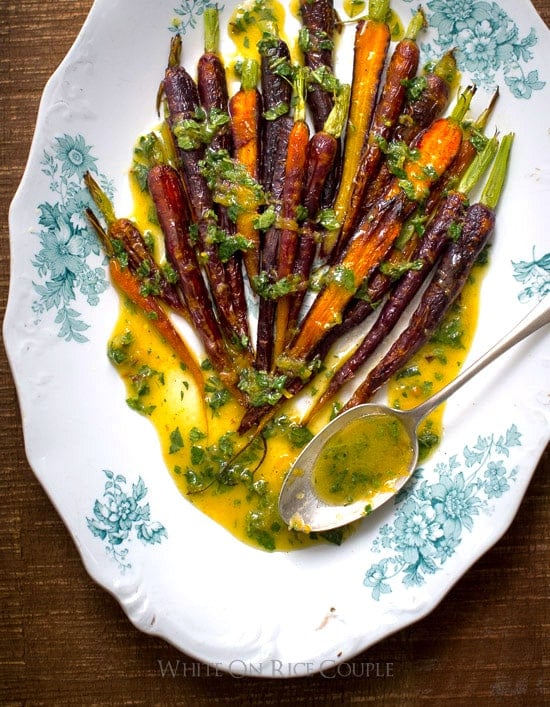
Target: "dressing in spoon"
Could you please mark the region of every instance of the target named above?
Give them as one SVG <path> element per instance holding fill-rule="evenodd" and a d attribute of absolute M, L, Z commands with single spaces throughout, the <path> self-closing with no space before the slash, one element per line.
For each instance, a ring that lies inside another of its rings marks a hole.
<path fill-rule="evenodd" d="M 371 512 L 397 493 L 411 476 L 417 464 L 419 448 L 417 434 L 419 424 L 433 410 L 486 366 L 513 346 L 550 322 L 550 298 L 545 298 L 507 335 L 448 385 L 416 408 L 404 411 L 377 404 L 362 404 L 347 410 L 333 420 L 314 437 L 301 453 L 285 478 L 279 497 L 279 513 L 290 528 L 306 532 L 327 530 L 347 524 Z"/>

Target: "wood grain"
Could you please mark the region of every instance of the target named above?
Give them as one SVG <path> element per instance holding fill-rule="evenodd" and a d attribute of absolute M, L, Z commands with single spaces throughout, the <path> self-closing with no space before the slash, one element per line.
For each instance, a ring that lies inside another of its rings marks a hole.
<path fill-rule="evenodd" d="M 428 617 L 375 645 L 347 666 L 349 674 L 282 681 L 207 675 L 204 668 L 159 639 L 144 635 L 133 628 L 113 598 L 94 584 L 84 570 L 72 540 L 26 462 L 16 393 L 3 350 L 0 359 L 0 435 L 2 462 L 0 478 L 0 590 L 2 621 L 0 636 L 0 702 L 6 705 L 195 705 L 237 704 L 319 705 L 373 703 L 381 705 L 432 703 L 541 705 L 550 698 L 548 678 L 549 657 L 550 497 L 550 453 L 544 453 L 515 521 L 499 543 L 466 574 Z M 24 169 L 43 86 L 70 47 L 91 5 L 91 0 L 0 0 L 0 98 L 1 102 L 0 193 L 2 219 L 0 269 L 0 305 L 4 311 L 9 281 L 7 209 Z M 536 0 L 535 5 L 548 24 L 550 17 L 550 0 Z M 176 677 L 162 677 L 159 663 L 177 666 Z M 366 676 L 367 664 L 377 665 L 379 675 Z"/>

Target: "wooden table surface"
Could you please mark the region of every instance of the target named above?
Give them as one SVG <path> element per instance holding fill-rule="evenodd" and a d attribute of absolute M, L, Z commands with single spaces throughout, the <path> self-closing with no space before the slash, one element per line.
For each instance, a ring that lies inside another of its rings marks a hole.
<path fill-rule="evenodd" d="M 424 700 L 438 705 L 448 698 L 456 704 L 541 704 L 550 699 L 549 678 L 550 456 L 548 449 L 539 464 L 519 512 L 508 532 L 454 587 L 430 616 L 370 648 L 337 677 L 279 681 L 205 675 L 198 665 L 161 640 L 138 632 L 129 622 L 115 600 L 88 577 L 66 529 L 30 470 L 25 456 L 17 398 L 3 349 L 0 362 L 1 475 L 0 480 L 0 587 L 2 622 L 0 637 L 0 701 L 5 705 L 50 704 L 148 705 L 273 704 L 415 704 Z M 1 213 L 0 300 L 3 312 L 7 297 L 9 273 L 7 209 L 24 169 L 43 85 L 70 47 L 93 1 L 89 0 L 0 0 L 1 72 L 1 134 L 0 183 Z M 162 676 L 160 665 L 179 660 L 187 666 L 174 677 Z M 382 676 L 358 677 L 364 663 L 378 664 Z M 536 0 L 535 4 L 548 24 L 550 17 L 550 0 Z"/>

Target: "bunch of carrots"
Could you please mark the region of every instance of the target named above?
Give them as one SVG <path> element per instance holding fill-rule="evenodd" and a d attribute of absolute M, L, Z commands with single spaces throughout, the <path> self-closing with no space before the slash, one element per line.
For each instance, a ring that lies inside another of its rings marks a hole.
<path fill-rule="evenodd" d="M 88 173 L 85 180 L 104 221 L 87 211 L 109 257 L 113 283 L 153 320 L 159 331 L 202 386 L 200 366 L 172 322 L 170 312 L 181 314 L 194 328 L 223 383 L 244 407 L 240 433 L 259 427 L 288 399 L 300 391 L 322 363 L 330 347 L 353 328 L 360 333 L 358 346 L 336 371 L 315 409 L 329 401 L 356 372 L 389 333 L 423 285 L 425 290 L 406 330 L 358 388 L 346 406 L 367 401 L 437 328 L 494 229 L 494 213 L 506 175 L 512 136 L 487 138 L 484 133 L 495 100 L 476 118 L 468 117 L 475 86 L 459 91 L 453 108 L 447 111 L 458 73 L 452 51 L 419 71 L 419 50 L 416 39 L 426 25 L 421 8 L 414 14 L 403 38 L 392 48 L 388 0 L 370 0 L 368 15 L 355 21 L 354 60 L 350 85 L 341 82 L 334 73 L 334 46 L 341 25 L 331 0 L 300 0 L 302 63 L 292 63 L 290 50 L 268 12 L 261 19 L 262 38 L 258 45 L 259 62 L 247 58 L 239 63 L 240 89 L 229 98 L 226 69 L 219 51 L 219 17 L 216 8 L 204 10 L 205 42 L 194 79 L 181 62 L 181 37 L 174 37 L 157 101 L 169 140 L 154 132 L 144 138 L 134 174 L 151 197 L 165 241 L 166 264 L 156 263 L 135 223 L 116 217 L 106 196 Z M 492 163 L 492 169 L 479 202 L 470 206 L 468 196 Z M 257 308 L 257 327 L 251 327 L 250 302 Z M 365 321 L 380 304 L 374 324 Z"/>

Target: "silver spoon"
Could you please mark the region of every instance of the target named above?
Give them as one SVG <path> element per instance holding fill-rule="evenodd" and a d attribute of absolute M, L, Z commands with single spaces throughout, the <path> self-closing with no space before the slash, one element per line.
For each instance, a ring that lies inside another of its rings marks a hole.
<path fill-rule="evenodd" d="M 504 337 L 486 353 L 445 387 L 417 407 L 406 411 L 396 410 L 384 405 L 367 403 L 351 408 L 335 418 L 318 433 L 303 450 L 286 476 L 279 495 L 279 511 L 282 518 L 290 527 L 308 532 L 327 530 L 347 524 L 371 512 L 397 493 L 410 477 L 416 467 L 419 448 L 417 434 L 419 424 L 427 415 L 491 362 L 522 340 L 550 322 L 550 298 L 545 298 Z M 410 438 L 412 449 L 408 472 L 396 479 L 390 491 L 383 491 L 346 505 L 334 505 L 320 498 L 313 482 L 313 472 L 319 456 L 333 436 L 354 421 L 381 414 L 393 416 L 400 421 Z"/>

